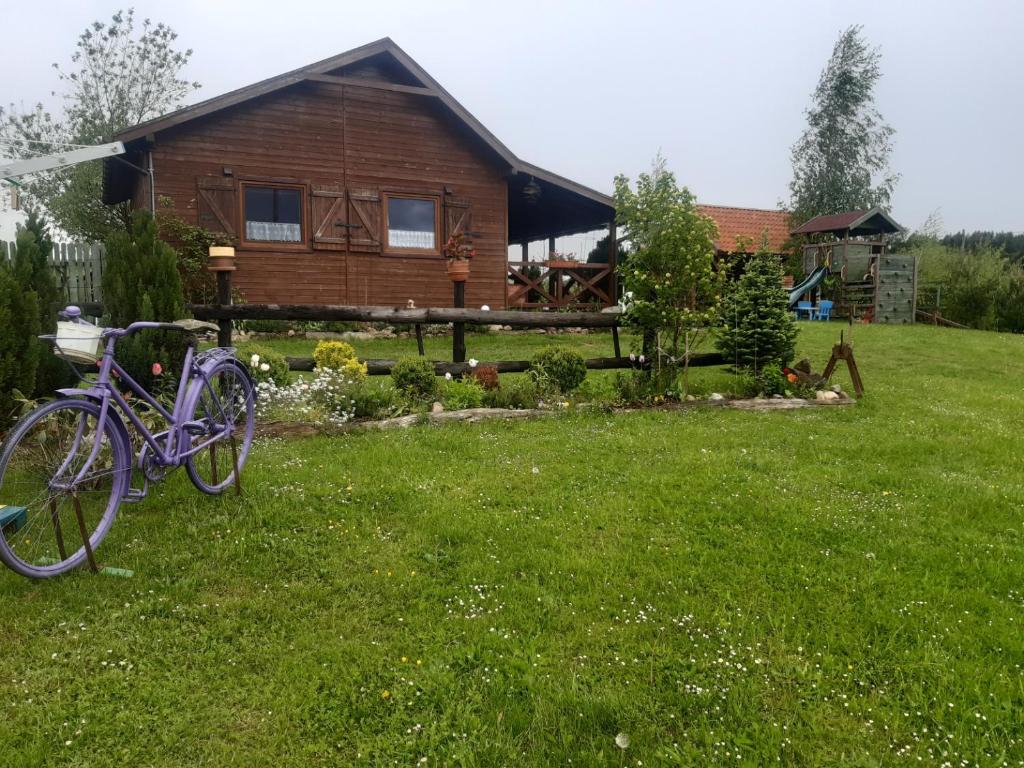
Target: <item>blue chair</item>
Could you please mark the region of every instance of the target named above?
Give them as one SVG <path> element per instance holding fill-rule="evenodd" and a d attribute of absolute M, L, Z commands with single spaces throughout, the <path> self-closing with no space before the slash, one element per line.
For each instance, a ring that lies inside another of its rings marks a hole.
<path fill-rule="evenodd" d="M 808 320 L 813 319 L 814 307 L 810 301 L 798 301 L 796 309 L 796 318 L 798 321 L 805 312 Z"/>
<path fill-rule="evenodd" d="M 822 300 L 817 308 L 814 319 L 826 321 L 830 320 L 831 312 L 834 305 L 833 301 L 827 300 Z"/>

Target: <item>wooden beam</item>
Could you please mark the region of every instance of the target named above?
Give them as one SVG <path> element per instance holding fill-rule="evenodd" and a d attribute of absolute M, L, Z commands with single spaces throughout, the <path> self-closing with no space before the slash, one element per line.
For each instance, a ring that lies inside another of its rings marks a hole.
<path fill-rule="evenodd" d="M 627 357 L 608 357 L 604 358 L 592 358 L 585 361 L 587 369 L 595 370 L 636 369 L 649 368 L 649 363 L 642 364 Z M 530 361 L 496 361 L 490 362 L 480 361 L 477 366 L 493 366 L 501 373 L 519 373 L 528 371 L 531 365 Z M 468 363 L 455 363 L 444 361 L 432 361 L 436 375 L 443 376 L 446 372 L 455 375 L 466 375 L 472 370 Z M 704 353 L 691 356 L 690 367 L 702 367 L 724 365 L 726 361 L 721 353 Z M 389 375 L 397 361 L 388 359 L 368 359 L 361 361 L 367 363 L 368 375 Z M 294 371 L 311 371 L 314 367 L 313 357 L 287 357 L 287 361 L 290 369 Z"/>
<path fill-rule="evenodd" d="M 307 80 L 332 84 L 354 86 L 382 90 L 428 96 L 438 97 L 437 93 L 432 89 L 419 86 L 412 86 L 368 80 L 350 77 L 314 73 L 306 76 Z"/>
<path fill-rule="evenodd" d="M 475 309 L 437 308 L 412 309 L 377 306 L 243 304 L 227 305 L 192 305 L 188 308 L 196 319 L 214 321 L 225 319 L 230 320 L 304 320 L 380 322 L 394 324 L 441 324 L 459 322 L 502 325 L 517 327 L 560 327 L 610 328 L 620 325 L 620 314 L 611 312 L 530 312 L 509 310 L 501 311 L 487 311 Z"/>

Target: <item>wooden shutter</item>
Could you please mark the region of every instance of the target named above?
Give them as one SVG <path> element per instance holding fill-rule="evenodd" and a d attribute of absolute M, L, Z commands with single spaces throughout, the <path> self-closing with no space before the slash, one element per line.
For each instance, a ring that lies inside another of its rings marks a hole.
<path fill-rule="evenodd" d="M 355 252 L 381 252 L 382 215 L 380 194 L 376 191 L 363 189 L 359 190 L 351 189 L 348 194 L 349 202 L 349 250 Z"/>
<path fill-rule="evenodd" d="M 442 246 L 452 236 L 461 233 L 471 237 L 471 214 L 469 201 L 446 198 L 444 204 L 444 229 Z"/>
<path fill-rule="evenodd" d="M 344 189 L 338 185 L 313 185 L 311 193 L 311 225 L 313 229 L 312 248 L 320 250 L 344 250 L 348 242 L 347 215 Z"/>
<path fill-rule="evenodd" d="M 239 217 L 236 186 L 232 178 L 201 176 L 197 178 L 197 191 L 198 225 L 203 228 L 212 232 L 221 232 L 233 237 L 237 237 L 237 224 Z"/>

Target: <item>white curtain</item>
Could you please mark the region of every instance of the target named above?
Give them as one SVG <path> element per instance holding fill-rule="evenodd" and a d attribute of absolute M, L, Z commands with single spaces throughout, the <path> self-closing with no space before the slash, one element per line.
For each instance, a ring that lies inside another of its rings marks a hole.
<path fill-rule="evenodd" d="M 416 231 L 388 229 L 388 242 L 390 246 L 401 248 L 410 248 L 435 249 L 435 234 L 431 231 Z"/>
<path fill-rule="evenodd" d="M 246 221 L 246 239 L 258 241 L 283 242 L 301 242 L 301 225 L 297 223 L 286 223 Z"/>

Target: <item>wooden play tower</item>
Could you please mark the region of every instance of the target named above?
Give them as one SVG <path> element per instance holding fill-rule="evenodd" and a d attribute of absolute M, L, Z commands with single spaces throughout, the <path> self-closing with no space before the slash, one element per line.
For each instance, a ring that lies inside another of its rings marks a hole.
<path fill-rule="evenodd" d="M 904 230 L 883 209 L 874 208 L 812 218 L 791 233 L 812 240 L 803 246 L 803 271 L 809 275 L 822 266 L 827 266 L 833 281 L 832 289 L 836 315 L 862 321 L 899 324 L 914 322 L 916 302 L 917 270 L 916 257 L 887 253 L 890 237 Z"/>

